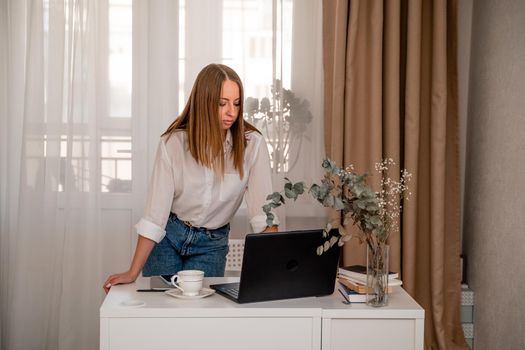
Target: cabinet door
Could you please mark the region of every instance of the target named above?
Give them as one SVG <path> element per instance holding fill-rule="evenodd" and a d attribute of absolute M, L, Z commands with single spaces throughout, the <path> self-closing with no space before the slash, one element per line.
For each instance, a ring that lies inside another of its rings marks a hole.
<path fill-rule="evenodd" d="M 109 349 L 203 349 L 208 350 L 213 349 L 292 350 L 319 349 L 320 322 L 316 324 L 312 318 L 113 318 L 109 320 Z"/>
<path fill-rule="evenodd" d="M 376 349 L 387 350 L 405 350 L 420 349 L 416 337 L 416 323 L 414 319 L 324 319 L 322 324 L 323 330 L 323 337 L 322 350 L 335 350 L 364 349 L 371 350 Z"/>

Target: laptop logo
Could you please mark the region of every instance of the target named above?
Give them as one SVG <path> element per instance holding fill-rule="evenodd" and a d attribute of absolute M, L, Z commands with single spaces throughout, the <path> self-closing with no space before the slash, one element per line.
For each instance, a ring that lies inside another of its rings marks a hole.
<path fill-rule="evenodd" d="M 290 272 L 294 272 L 299 269 L 299 264 L 297 260 L 290 260 L 286 265 L 286 269 Z"/>

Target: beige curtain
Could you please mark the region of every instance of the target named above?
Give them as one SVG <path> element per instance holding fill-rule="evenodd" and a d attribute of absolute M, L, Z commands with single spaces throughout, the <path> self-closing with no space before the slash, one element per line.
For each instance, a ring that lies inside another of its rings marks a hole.
<path fill-rule="evenodd" d="M 372 0 L 323 0 L 324 71 L 325 75 L 325 139 L 328 156 L 341 165 L 353 164 L 358 172 L 373 171 L 375 162 L 388 156 L 414 175 L 410 185 L 412 197 L 405 202 L 400 233 L 390 236 L 391 254 L 390 269 L 401 272 L 405 288 L 425 310 L 425 348 L 430 349 L 467 349 L 460 323 L 460 270 L 459 266 L 460 240 L 459 230 L 457 108 L 456 17 L 457 4 L 455 0 L 428 1 Z M 356 241 L 344 246 L 343 264 L 364 263 L 365 249 Z"/>

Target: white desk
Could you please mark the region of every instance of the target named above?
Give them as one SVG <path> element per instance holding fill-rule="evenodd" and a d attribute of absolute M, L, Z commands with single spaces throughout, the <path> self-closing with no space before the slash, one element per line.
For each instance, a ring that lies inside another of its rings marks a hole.
<path fill-rule="evenodd" d="M 294 299 L 246 304 L 237 304 L 217 294 L 202 299 L 192 300 L 177 299 L 160 292 L 136 292 L 136 288 L 149 288 L 149 279 L 139 279 L 136 283 L 113 287 L 100 308 L 100 350 L 163 348 L 161 349 L 259 349 L 263 350 L 348 349 L 423 349 L 423 335 L 424 311 L 402 288 L 396 287 L 390 297 L 389 306 L 375 309 L 362 304 L 345 305 L 341 303 L 342 297 L 337 293 L 327 297 Z M 145 302 L 145 306 L 137 307 L 123 306 L 123 302 L 139 299 Z M 205 278 L 205 285 L 229 281 L 236 278 Z"/>

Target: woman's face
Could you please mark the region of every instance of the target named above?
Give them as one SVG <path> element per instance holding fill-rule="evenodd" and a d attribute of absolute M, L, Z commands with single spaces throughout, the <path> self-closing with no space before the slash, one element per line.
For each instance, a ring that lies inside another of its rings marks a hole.
<path fill-rule="evenodd" d="M 238 85 L 234 82 L 230 80 L 225 80 L 222 85 L 220 97 L 219 102 L 219 116 L 222 130 L 227 130 L 231 127 L 238 117 L 240 105 L 240 94 Z"/>

